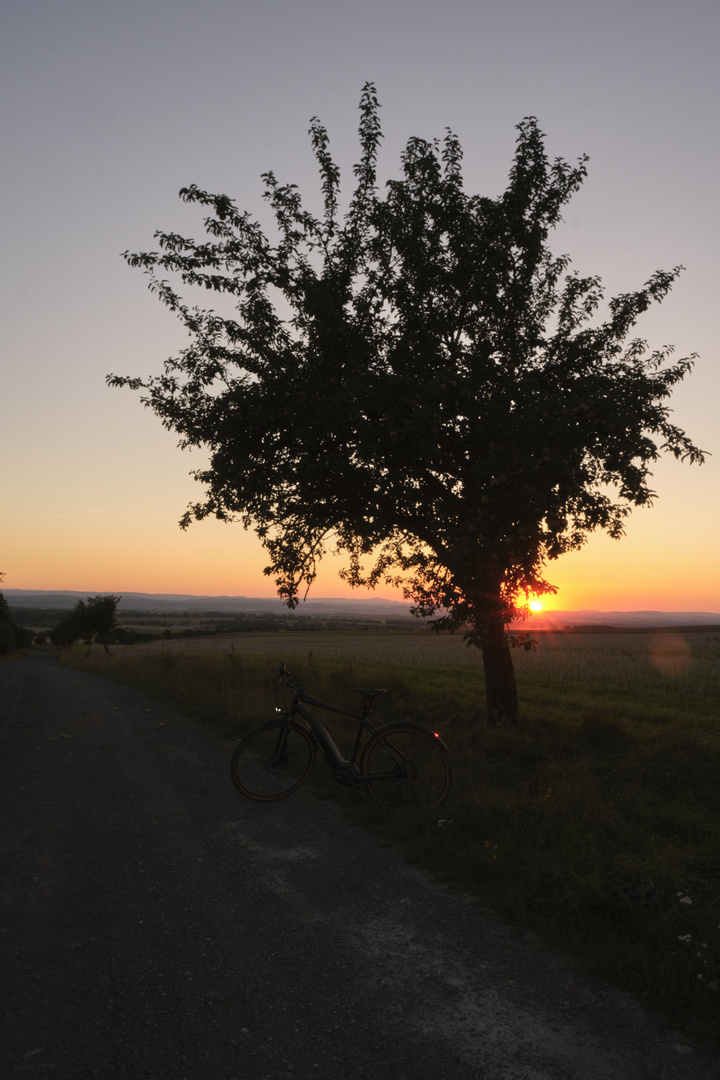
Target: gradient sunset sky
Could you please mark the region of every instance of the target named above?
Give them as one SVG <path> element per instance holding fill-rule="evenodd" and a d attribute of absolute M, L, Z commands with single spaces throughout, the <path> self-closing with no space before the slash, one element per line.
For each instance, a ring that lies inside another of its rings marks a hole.
<path fill-rule="evenodd" d="M 131 392 L 105 388 L 106 373 L 148 375 L 186 343 L 180 324 L 147 291 L 143 274 L 126 266 L 119 252 L 152 249 L 155 228 L 199 236 L 200 215 L 176 196 L 189 183 L 225 193 L 266 223 L 260 174 L 267 169 L 298 185 L 311 206 L 318 206 L 319 182 L 307 134 L 309 119 L 320 115 L 349 189 L 357 153 L 357 104 L 366 79 L 378 86 L 385 140 L 378 173 L 383 180 L 397 176 L 400 151 L 409 136 L 441 137 L 450 126 L 464 145 L 466 190 L 496 197 L 505 187 L 519 120 L 537 115 L 551 156 L 590 156 L 588 177 L 551 242 L 555 253 L 568 252 L 580 274 L 601 274 L 608 296 L 640 287 L 656 269 L 687 268 L 664 303 L 643 317 L 636 330 L 653 347 L 674 344 L 676 358 L 699 353 L 695 369 L 673 396 L 674 420 L 711 456 L 702 468 L 664 460 L 655 470 L 656 506 L 633 514 L 622 542 L 594 536 L 583 550 L 550 566 L 548 576 L 560 589 L 554 608 L 720 610 L 720 375 L 718 333 L 720 266 L 720 4 L 707 0 L 308 0 L 4 0 L 0 21 L 2 306 L 0 367 L 0 564 L 6 588 L 273 595 L 260 544 L 240 527 L 207 520 L 182 533 L 176 522 L 200 489 L 188 474 L 203 458 L 178 451 L 176 440 Z M 347 595 L 330 558 L 312 592 L 315 597 Z"/>

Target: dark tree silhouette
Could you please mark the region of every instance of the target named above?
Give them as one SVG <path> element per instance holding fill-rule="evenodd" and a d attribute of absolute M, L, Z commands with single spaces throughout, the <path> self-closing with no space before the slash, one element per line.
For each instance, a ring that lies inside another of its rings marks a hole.
<path fill-rule="evenodd" d="M 33 643 L 33 636 L 32 632 L 17 624 L 14 620 L 8 604 L 3 593 L 0 592 L 0 654 L 12 652 L 16 649 L 23 649 L 31 647 Z M 0 572 L 0 583 L 4 577 L 4 573 Z"/>
<path fill-rule="evenodd" d="M 8 605 L 3 593 L 0 591 L 0 654 L 12 652 L 16 648 L 17 644 L 16 629 L 13 623 Z M 0 583 L 5 575 L 0 571 Z"/>
<path fill-rule="evenodd" d="M 54 627 L 50 635 L 52 643 L 64 647 L 69 647 L 77 641 L 83 641 L 88 645 L 96 641 L 104 646 L 106 652 L 110 652 L 108 646 L 113 639 L 113 632 L 116 622 L 115 616 L 117 606 L 121 598 L 113 595 L 98 595 L 92 598 L 88 596 L 87 601 L 79 600 L 70 614 Z"/>
<path fill-rule="evenodd" d="M 435 629 L 463 630 L 483 652 L 489 722 L 516 721 L 518 709 L 507 624 L 527 612 L 527 596 L 555 591 L 543 575 L 546 562 L 580 546 L 595 528 L 619 537 L 630 508 L 651 503 L 650 467 L 662 451 L 697 462 L 703 455 L 670 419 L 667 398 L 692 366 L 692 357 L 669 364 L 669 349 L 649 352 L 645 342 L 630 336 L 639 314 L 665 297 L 681 268 L 653 274 L 641 289 L 612 298 L 604 319 L 597 314 L 603 298 L 600 280 L 568 272 L 569 257 L 551 255 L 547 237 L 585 176 L 585 157 L 575 166 L 546 157 L 543 134 L 532 116 L 521 122 L 507 190 L 495 199 L 464 192 L 459 141 L 449 130 L 441 143 L 412 138 L 401 156 L 401 176 L 378 193 L 375 165 L 381 136 L 375 88 L 367 83 L 360 102 L 360 160 L 348 209 L 340 214 L 340 171 L 329 154 L 327 132 L 315 118 L 309 132 L 320 172 L 325 211 L 318 218 L 303 207 L 298 189 L 265 173 L 265 193 L 278 229 L 272 239 L 228 197 L 190 186 L 179 193 L 184 201 L 209 208 L 202 241 L 157 232 L 159 252 L 124 254 L 129 263 L 148 272 L 151 290 L 184 322 L 193 342 L 155 378 L 108 377 L 110 384 L 144 390 L 143 402 L 181 436 L 181 445 L 209 449 L 210 465 L 194 475 L 206 488 L 204 500 L 190 506 L 180 524 L 212 515 L 254 528 L 269 553 L 268 573 L 291 608 L 314 580 L 318 561 L 329 548 L 346 555 L 343 577 L 353 586 L 400 585 L 418 617 L 438 615 Z M 165 276 L 233 298 L 232 318 L 187 303 Z"/>

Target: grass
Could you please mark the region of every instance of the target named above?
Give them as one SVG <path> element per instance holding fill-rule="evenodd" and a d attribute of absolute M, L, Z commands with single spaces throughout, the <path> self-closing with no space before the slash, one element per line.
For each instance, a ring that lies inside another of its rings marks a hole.
<path fill-rule="evenodd" d="M 483 685 L 478 659 L 456 640 L 399 635 L 265 635 L 270 641 L 221 639 L 224 652 L 152 646 L 69 654 L 68 661 L 134 683 L 232 736 L 272 713 L 275 703 L 272 667 L 280 655 L 318 698 L 352 706 L 351 686 L 387 686 L 391 692 L 381 703 L 382 720 L 412 718 L 439 730 L 451 753 L 455 783 L 448 804 L 430 817 L 386 817 L 353 792 L 334 786 L 320 764 L 315 769 L 319 795 L 340 798 L 354 818 L 403 846 L 409 859 L 428 867 L 440 880 L 477 893 L 507 917 L 575 955 L 603 980 L 628 989 L 697 1035 L 717 1040 L 720 1034 L 720 635 L 700 633 L 684 635 L 542 635 L 537 653 L 516 656 L 523 723 L 516 729 L 494 729 L 469 719 Z M 355 729 L 328 719 L 334 739 L 347 750 Z"/>

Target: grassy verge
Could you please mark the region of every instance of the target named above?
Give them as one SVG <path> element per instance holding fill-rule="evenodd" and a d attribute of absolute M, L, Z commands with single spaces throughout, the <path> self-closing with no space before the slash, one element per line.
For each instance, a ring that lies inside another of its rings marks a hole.
<path fill-rule="evenodd" d="M 5 653 L 0 653 L 0 663 L 7 662 L 17 659 L 21 658 L 25 654 L 27 650 L 15 650 Z"/>
<path fill-rule="evenodd" d="M 474 891 L 509 918 L 573 953 L 606 981 L 625 987 L 699 1036 L 720 1038 L 720 692 L 717 683 L 720 649 L 718 637 L 695 635 L 695 640 L 662 643 L 659 661 L 652 642 L 635 641 L 630 652 L 616 643 L 547 641 L 542 655 L 518 665 L 523 724 L 517 729 L 492 729 L 467 719 L 482 687 L 478 669 L 465 663 L 400 660 L 385 643 L 385 661 L 308 653 L 289 660 L 291 668 L 320 699 L 353 706 L 352 686 L 387 686 L 392 692 L 382 701 L 382 720 L 411 717 L 440 731 L 451 752 L 455 783 L 449 803 L 431 818 L 387 818 L 354 793 L 328 783 L 321 763 L 316 766 L 320 794 L 340 797 L 354 818 L 404 846 L 408 858 L 423 864 L 448 883 Z M 272 658 L 260 655 L 124 649 L 107 658 L 99 651 L 70 653 L 67 661 L 128 681 L 211 723 L 229 737 L 272 714 L 275 703 Z M 328 718 L 333 736 L 342 749 L 350 747 L 354 729 Z"/>

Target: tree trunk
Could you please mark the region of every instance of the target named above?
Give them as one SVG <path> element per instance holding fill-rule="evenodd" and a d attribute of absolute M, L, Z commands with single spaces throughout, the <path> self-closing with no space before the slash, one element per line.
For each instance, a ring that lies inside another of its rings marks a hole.
<path fill-rule="evenodd" d="M 493 726 L 519 723 L 519 707 L 513 662 L 504 622 L 499 618 L 491 618 L 483 629 L 482 640 L 482 650 L 486 687 L 486 699 L 487 723 Z"/>

